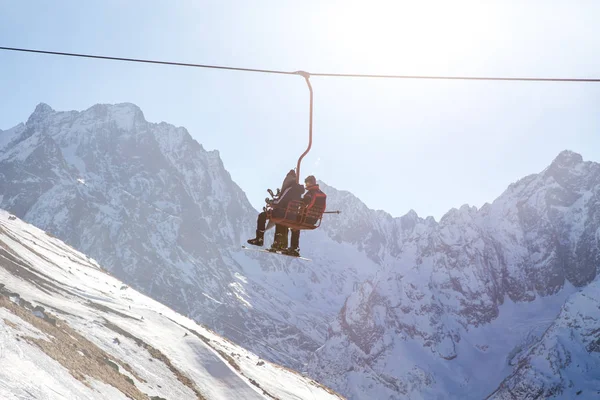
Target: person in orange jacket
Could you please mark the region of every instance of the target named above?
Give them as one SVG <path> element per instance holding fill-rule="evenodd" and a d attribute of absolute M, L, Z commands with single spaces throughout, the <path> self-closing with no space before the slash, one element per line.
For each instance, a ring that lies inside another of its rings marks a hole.
<path fill-rule="evenodd" d="M 313 207 L 317 207 L 324 212 L 326 207 L 326 194 L 321 191 L 316 179 L 312 174 L 305 179 L 305 186 L 306 192 L 302 198 L 304 205 L 304 212 L 310 211 Z M 300 232 L 299 230 L 291 229 L 292 232 L 291 237 L 291 246 L 283 252 L 292 256 L 299 256 L 299 246 Z M 304 222 L 311 224 L 316 224 L 319 220 L 315 218 L 308 218 L 308 216 Z"/>

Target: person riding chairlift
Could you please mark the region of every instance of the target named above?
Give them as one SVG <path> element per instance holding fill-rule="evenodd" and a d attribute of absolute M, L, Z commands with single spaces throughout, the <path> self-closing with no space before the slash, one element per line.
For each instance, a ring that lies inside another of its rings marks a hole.
<path fill-rule="evenodd" d="M 305 188 L 307 191 L 302 198 L 302 201 L 304 205 L 304 212 L 306 213 L 314 207 L 319 208 L 323 213 L 326 208 L 326 194 L 321 191 L 316 179 L 312 174 L 305 179 Z M 294 256 L 300 256 L 299 251 L 299 247 L 300 231 L 295 229 L 291 229 L 291 246 L 283 253 Z M 307 217 L 305 222 L 313 225 L 317 223 L 319 219 Z"/>
<path fill-rule="evenodd" d="M 305 189 L 300 185 L 296 184 L 296 174 L 293 169 L 288 172 L 276 197 L 272 200 L 266 199 L 268 206 L 272 209 L 271 216 L 275 218 L 283 218 L 287 207 L 290 201 L 301 199 Z M 280 224 L 276 224 L 275 235 L 271 249 L 276 250 L 285 250 L 288 246 L 288 228 Z M 247 243 L 257 246 L 263 246 L 264 242 L 264 233 L 266 229 L 267 214 L 266 210 L 259 214 L 257 220 L 256 237 L 247 241 Z"/>

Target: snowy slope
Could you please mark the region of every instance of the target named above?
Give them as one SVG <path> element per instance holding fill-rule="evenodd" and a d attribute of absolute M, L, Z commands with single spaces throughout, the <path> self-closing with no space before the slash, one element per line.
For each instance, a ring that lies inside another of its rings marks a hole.
<path fill-rule="evenodd" d="M 546 398 L 569 399 L 578 398 L 589 399 L 600 398 L 600 280 L 596 279 L 593 283 L 571 296 L 561 308 L 559 316 L 545 332 L 540 340 L 521 354 L 514 362 L 517 366 L 512 374 L 503 381 L 499 387 L 489 398 L 497 400 L 520 398 Z"/>
<path fill-rule="evenodd" d="M 130 288 L 104 271 L 96 262 L 36 228 L 0 210 L 0 398 L 9 400 L 26 398 L 49 399 L 79 398 L 92 399 L 260 399 L 268 398 L 289 399 L 331 399 L 340 397 L 310 379 L 264 360 Z"/>

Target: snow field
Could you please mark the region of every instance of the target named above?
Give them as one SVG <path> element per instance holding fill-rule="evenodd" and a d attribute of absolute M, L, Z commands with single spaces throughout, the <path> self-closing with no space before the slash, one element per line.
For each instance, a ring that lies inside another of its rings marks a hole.
<path fill-rule="evenodd" d="M 194 399 L 200 396 L 207 399 L 261 399 L 273 397 L 283 399 L 321 399 L 338 398 L 313 381 L 281 367 L 261 360 L 256 356 L 130 288 L 101 270 L 96 263 L 38 229 L 17 220 L 10 220 L 8 212 L 0 211 L 0 244 L 42 280 L 51 281 L 54 287 L 52 292 L 41 291 L 35 279 L 27 281 L 0 267 L 0 282 L 9 290 L 34 305 L 43 305 L 45 310 L 58 318 L 58 324 L 65 323 L 109 355 L 121 374 L 134 382 L 137 388 L 151 396 L 182 399 Z M 0 354 L 4 355 L 0 360 L 0 398 L 15 399 L 26 390 L 39 398 L 58 399 L 63 397 L 96 399 L 107 398 L 126 398 L 122 393 L 98 381 L 87 380 L 88 386 L 75 379 L 67 369 L 40 350 L 24 341 L 16 341 L 16 334 L 44 338 L 45 334 L 0 307 Z M 29 387 L 22 384 L 25 380 L 30 383 Z"/>

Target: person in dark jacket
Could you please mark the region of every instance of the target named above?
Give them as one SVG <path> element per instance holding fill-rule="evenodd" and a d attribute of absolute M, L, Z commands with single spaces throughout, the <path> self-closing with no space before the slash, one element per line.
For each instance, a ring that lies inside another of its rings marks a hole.
<path fill-rule="evenodd" d="M 280 191 L 274 200 L 268 202 L 268 206 L 272 209 L 271 215 L 276 218 L 281 218 L 285 216 L 285 210 L 291 200 L 300 200 L 304 191 L 301 185 L 296 184 L 296 172 L 292 169 L 287 174 L 282 184 Z M 266 228 L 267 214 L 265 210 L 258 215 L 256 233 L 256 237 L 247 241 L 250 245 L 263 246 L 264 242 L 264 233 Z M 276 224 L 275 236 L 272 248 L 277 250 L 286 249 L 288 246 L 288 228 L 282 225 Z"/>
<path fill-rule="evenodd" d="M 316 207 L 324 213 L 326 206 L 326 194 L 321 191 L 314 176 L 310 175 L 305 180 L 305 188 L 307 191 L 302 198 L 305 212 L 307 212 L 314 207 Z M 299 244 L 300 232 L 299 230 L 291 229 L 292 232 L 291 237 L 291 245 L 285 252 L 286 254 L 294 256 L 299 256 Z M 316 224 L 319 220 L 316 218 L 311 218 L 307 217 L 305 221 L 310 224 Z"/>
<path fill-rule="evenodd" d="M 294 170 L 290 170 L 286 176 L 282 185 L 280 194 L 269 204 L 272 208 L 272 217 L 277 218 L 281 218 L 285 217 L 286 208 L 287 208 L 290 201 L 299 200 L 301 199 L 305 189 L 300 185 L 296 183 L 296 174 Z M 275 224 L 275 234 L 273 243 L 271 247 L 272 250 L 286 250 L 288 247 L 288 227 L 280 224 Z"/>

